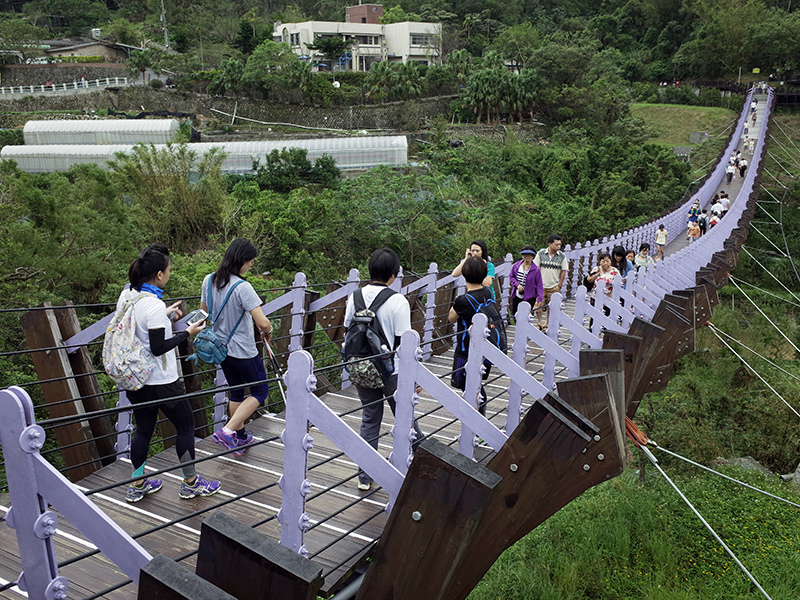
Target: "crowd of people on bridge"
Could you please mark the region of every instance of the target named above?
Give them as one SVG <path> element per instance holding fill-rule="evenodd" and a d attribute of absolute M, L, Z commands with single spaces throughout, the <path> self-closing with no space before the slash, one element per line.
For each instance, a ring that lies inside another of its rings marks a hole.
<path fill-rule="evenodd" d="M 160 360 L 141 388 L 127 392 L 137 425 L 131 444 L 133 476 L 125 499 L 134 503 L 162 488 L 161 479 L 145 477 L 145 463 L 160 409 L 173 424 L 177 433 L 175 446 L 184 476 L 178 491 L 181 498 L 212 495 L 220 489 L 220 482 L 208 480 L 195 472 L 194 421 L 192 409 L 178 374 L 176 348 L 187 339 L 203 335 L 206 327 L 225 343 L 226 353 L 218 363 L 229 385 L 229 420 L 212 435 L 213 440 L 232 454 L 241 455 L 255 440 L 244 426 L 258 408 L 263 406 L 269 393 L 263 359 L 256 346 L 257 332 L 268 349 L 273 329 L 262 309 L 262 302 L 252 285 L 243 278 L 253 266 L 258 252 L 253 243 L 241 238 L 232 241 L 216 270 L 205 277 L 201 289 L 200 308 L 202 319 L 189 323 L 187 329 L 173 333 L 173 322 L 183 315 L 178 303 L 167 306 L 161 299 L 170 276 L 171 260 L 168 250 L 161 245 L 148 246 L 132 264 L 129 272 L 130 286 L 119 295 L 118 312 L 130 307 L 134 311 L 137 341 Z M 400 272 L 400 259 L 392 249 L 382 248 L 373 252 L 368 264 L 370 281 L 347 298 L 344 317 L 345 337 L 342 351 L 347 363 L 349 333 L 354 324 L 368 322 L 380 344 L 379 376 L 371 382 L 350 374 L 362 407 L 360 436 L 377 451 L 385 402 L 394 414 L 398 381 L 393 358 L 403 333 L 411 329 L 410 304 L 403 295 L 390 289 Z M 560 235 L 549 235 L 545 247 L 524 246 L 509 271 L 510 324 L 524 301 L 531 305 L 530 322 L 546 334 L 550 321 L 549 306 L 554 295 L 563 289 L 569 266 Z M 456 340 L 451 377 L 451 387 L 464 391 L 469 348 L 467 333 L 475 315 L 489 307 L 496 311 L 495 270 L 485 240 L 475 239 L 464 252 L 464 258 L 452 272 L 453 279 L 463 276 L 467 289 L 454 300 L 447 319 L 455 325 Z M 600 292 L 611 296 L 614 280 L 619 276 L 624 289 L 639 270 L 645 272 L 663 258 L 669 235 L 662 223 L 655 235 L 656 257 L 650 256 L 651 244 L 643 242 L 636 251 L 617 244 L 610 253 L 599 253 L 596 265 L 583 280 L 592 305 Z M 690 237 L 696 237 L 707 214 L 696 201 L 690 210 Z M 726 193 L 716 194 L 711 209 L 712 218 L 722 217 L 730 205 Z M 487 394 L 482 382 L 473 406 L 486 415 Z M 373 486 L 369 474 L 359 470 L 357 489 L 367 491 Z M 424 435 L 415 421 L 412 450 L 422 441 Z M 492 364 L 485 361 L 482 371 L 483 382 L 490 376 Z"/>

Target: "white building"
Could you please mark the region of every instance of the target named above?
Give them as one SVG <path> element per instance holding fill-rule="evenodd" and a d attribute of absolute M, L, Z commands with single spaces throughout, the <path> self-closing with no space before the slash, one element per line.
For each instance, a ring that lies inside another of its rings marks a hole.
<path fill-rule="evenodd" d="M 284 42 L 290 44 L 294 53 L 310 61 L 315 65 L 324 60 L 322 55 L 308 48 L 318 38 L 338 36 L 353 41 L 349 55 L 345 55 L 332 67 L 336 70 L 349 70 L 368 71 L 372 63 L 385 60 L 404 63 L 411 61 L 427 64 L 440 63 L 441 23 L 405 22 L 383 25 L 377 22 L 382 14 L 382 5 L 369 5 L 346 7 L 347 22 L 310 21 L 298 23 L 275 23 L 273 35 L 274 42 Z"/>

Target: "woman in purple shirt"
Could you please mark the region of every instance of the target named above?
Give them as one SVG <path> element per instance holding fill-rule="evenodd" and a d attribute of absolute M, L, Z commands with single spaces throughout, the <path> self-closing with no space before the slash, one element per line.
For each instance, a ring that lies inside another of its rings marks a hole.
<path fill-rule="evenodd" d="M 519 303 L 525 301 L 530 303 L 533 311 L 539 308 L 543 301 L 543 287 L 541 273 L 533 261 L 537 250 L 531 246 L 525 246 L 520 252 L 522 260 L 516 262 L 512 267 L 510 273 L 512 311 L 515 317 Z"/>

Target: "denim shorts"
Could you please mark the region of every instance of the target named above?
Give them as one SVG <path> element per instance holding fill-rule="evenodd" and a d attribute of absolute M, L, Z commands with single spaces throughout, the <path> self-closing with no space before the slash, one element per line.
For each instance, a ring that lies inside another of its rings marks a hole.
<path fill-rule="evenodd" d="M 257 355 L 253 358 L 241 359 L 229 356 L 220 364 L 229 386 L 245 386 L 249 384 L 250 395 L 256 398 L 262 405 L 268 396 L 269 389 L 266 372 L 261 357 Z M 242 402 L 245 397 L 245 387 L 238 387 L 229 391 L 229 400 L 235 402 Z"/>

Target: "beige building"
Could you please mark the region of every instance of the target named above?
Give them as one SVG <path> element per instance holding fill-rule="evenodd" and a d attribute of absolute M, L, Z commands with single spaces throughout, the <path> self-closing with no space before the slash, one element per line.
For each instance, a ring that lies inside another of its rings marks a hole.
<path fill-rule="evenodd" d="M 118 44 L 106 43 L 98 41 L 91 41 L 63 47 L 53 48 L 44 51 L 47 57 L 60 57 L 77 56 L 81 57 L 96 56 L 101 56 L 108 62 L 125 62 L 128 58 L 131 50 L 139 48 L 122 44 Z"/>
<path fill-rule="evenodd" d="M 373 63 L 385 60 L 405 63 L 411 61 L 426 64 L 440 63 L 441 45 L 441 23 L 406 22 L 382 25 L 377 21 L 383 13 L 382 5 L 369 5 L 346 7 L 346 22 L 309 21 L 300 23 L 275 23 L 273 38 L 275 42 L 284 42 L 291 45 L 293 52 L 317 65 L 325 60 L 322 55 L 308 48 L 318 38 L 339 36 L 352 41 L 351 51 L 333 65 L 334 70 L 349 70 L 368 71 Z"/>

